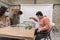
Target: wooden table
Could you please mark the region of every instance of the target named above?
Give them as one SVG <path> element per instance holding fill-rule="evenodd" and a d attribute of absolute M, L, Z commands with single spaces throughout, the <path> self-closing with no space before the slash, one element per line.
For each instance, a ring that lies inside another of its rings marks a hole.
<path fill-rule="evenodd" d="M 0 28 L 0 36 L 3 37 L 15 38 L 19 39 L 23 38 L 21 39 L 28 39 L 33 40 L 34 36 L 34 33 L 35 29 L 33 28 L 29 30 L 30 29 L 26 29 L 23 27 L 3 27 L 5 28 Z"/>

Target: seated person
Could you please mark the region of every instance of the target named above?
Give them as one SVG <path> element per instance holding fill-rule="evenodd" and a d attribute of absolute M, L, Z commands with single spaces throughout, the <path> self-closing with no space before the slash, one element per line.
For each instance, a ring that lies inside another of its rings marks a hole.
<path fill-rule="evenodd" d="M 5 11 L 5 16 L 8 17 L 12 16 L 11 15 L 10 10 L 8 7 L 6 13 Z"/>
<path fill-rule="evenodd" d="M 7 11 L 7 8 L 3 6 L 1 6 L 0 11 L 0 28 L 5 27 L 6 27 L 10 26 L 10 20 L 7 16 L 6 18 L 5 12 Z M 10 38 L 0 37 L 0 40 L 17 40 L 19 39 Z"/>
<path fill-rule="evenodd" d="M 36 29 L 35 33 L 36 37 L 35 40 L 40 40 L 45 37 L 46 37 L 48 33 L 50 30 L 50 23 L 49 19 L 45 16 L 44 17 L 41 11 L 38 11 L 36 14 L 36 15 L 38 18 L 37 19 L 33 17 L 30 17 L 30 19 L 32 19 L 38 23 L 39 25 L 40 26 Z"/>
<path fill-rule="evenodd" d="M 6 7 L 2 6 L 0 9 L 0 27 L 4 27 L 7 26 L 5 27 L 10 26 L 10 19 L 7 17 L 6 17 L 5 13 L 7 9 Z"/>
<path fill-rule="evenodd" d="M 19 20 L 21 20 L 19 18 L 22 13 L 22 11 L 18 11 L 18 9 L 14 8 L 16 9 L 12 9 L 12 13 L 11 20 L 11 25 L 14 25 L 19 24 Z"/>

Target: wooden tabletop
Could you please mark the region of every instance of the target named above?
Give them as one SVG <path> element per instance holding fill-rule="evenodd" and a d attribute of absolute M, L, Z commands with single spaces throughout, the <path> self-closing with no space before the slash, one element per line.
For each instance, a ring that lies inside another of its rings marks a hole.
<path fill-rule="evenodd" d="M 23 27 L 3 27 L 5 28 L 0 28 L 0 36 L 5 37 L 18 38 L 18 39 L 21 38 L 33 38 L 34 36 L 35 29 L 33 28 L 29 30 L 30 29 L 26 29 Z"/>

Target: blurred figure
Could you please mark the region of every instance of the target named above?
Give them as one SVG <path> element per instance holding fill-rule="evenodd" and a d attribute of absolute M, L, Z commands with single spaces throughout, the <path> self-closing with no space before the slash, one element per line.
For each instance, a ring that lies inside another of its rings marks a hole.
<path fill-rule="evenodd" d="M 0 28 L 5 27 L 11 26 L 10 25 L 10 21 L 9 17 L 6 17 L 5 12 L 7 11 L 7 7 L 3 6 L 1 6 L 0 11 Z M 19 40 L 17 39 L 9 38 L 1 37 L 0 36 L 0 40 Z"/>
<path fill-rule="evenodd" d="M 21 23 L 20 20 L 24 19 L 23 14 L 22 16 L 23 12 L 21 11 L 22 10 L 18 11 L 19 19 L 19 25 Z"/>
<path fill-rule="evenodd" d="M 30 19 L 32 19 L 38 23 L 39 25 L 39 27 L 35 30 L 35 34 L 36 36 L 35 40 L 40 40 L 45 37 L 46 37 L 50 29 L 50 23 L 49 19 L 45 16 L 44 17 L 41 11 L 38 11 L 36 14 L 36 15 L 38 18 L 37 19 L 33 17 L 30 17 Z"/>
<path fill-rule="evenodd" d="M 24 13 L 22 11 L 18 11 L 18 15 L 22 16 L 21 15 Z"/>
<path fill-rule="evenodd" d="M 5 13 L 7 10 L 7 8 L 3 6 L 1 6 L 0 11 L 0 27 L 10 26 L 10 19 L 6 17 Z"/>
<path fill-rule="evenodd" d="M 5 16 L 8 17 L 10 17 L 11 16 L 9 8 L 8 7 L 6 13 L 5 11 Z"/>
<path fill-rule="evenodd" d="M 19 22 L 20 18 L 19 18 L 22 13 L 22 11 L 18 11 L 18 9 L 15 8 L 13 9 L 12 10 L 11 22 L 11 25 L 15 25 L 20 23 Z"/>

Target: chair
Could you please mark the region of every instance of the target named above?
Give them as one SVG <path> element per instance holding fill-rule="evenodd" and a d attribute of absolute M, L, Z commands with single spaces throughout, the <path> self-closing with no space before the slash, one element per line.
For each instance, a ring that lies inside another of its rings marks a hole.
<path fill-rule="evenodd" d="M 51 37 L 50 32 L 46 35 L 48 36 L 43 39 L 46 40 L 46 39 L 49 40 L 49 39 L 52 40 Z"/>
<path fill-rule="evenodd" d="M 44 39 L 44 40 L 48 39 L 47 40 L 51 39 L 49 40 L 52 40 L 50 33 L 52 29 L 52 26 L 50 30 L 50 31 Z"/>
<path fill-rule="evenodd" d="M 52 40 L 50 33 L 49 31 L 45 37 L 44 35 L 42 39 L 46 40 L 50 40 L 48 39 Z M 40 34 L 36 35 L 40 37 Z"/>
<path fill-rule="evenodd" d="M 50 40 L 48 39 L 52 40 L 50 33 L 52 29 L 52 27 L 51 27 L 49 32 L 48 32 L 46 36 L 42 36 L 44 37 L 41 39 L 47 40 L 45 39 Z M 37 35 L 40 37 L 40 34 Z"/>

